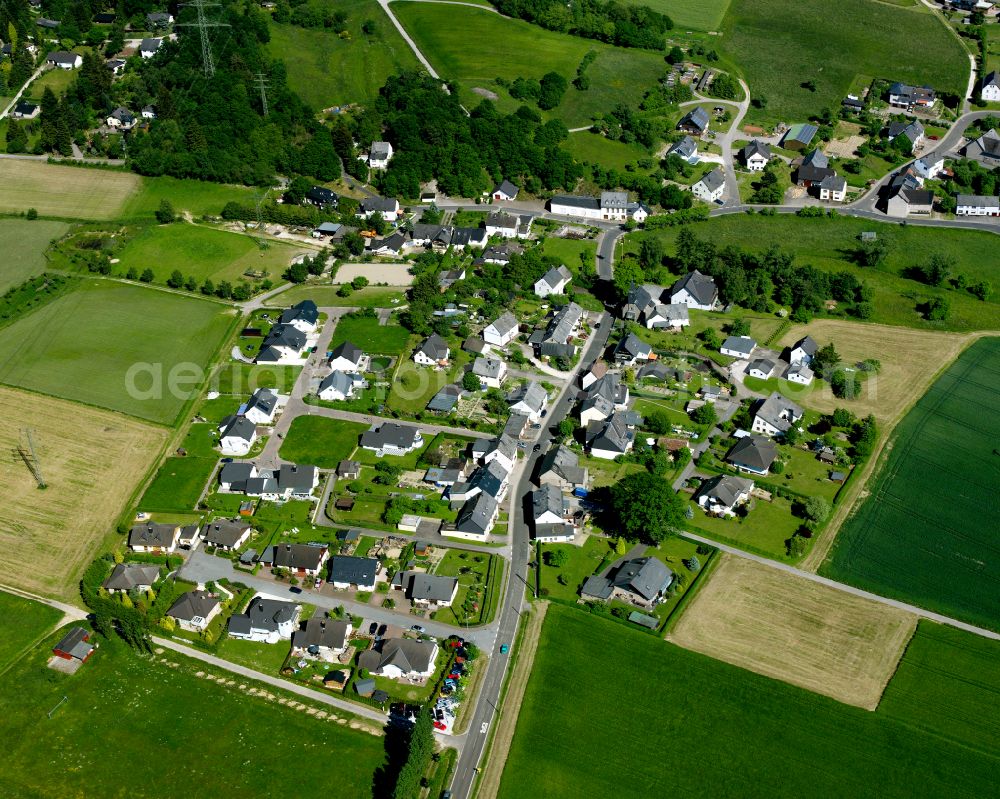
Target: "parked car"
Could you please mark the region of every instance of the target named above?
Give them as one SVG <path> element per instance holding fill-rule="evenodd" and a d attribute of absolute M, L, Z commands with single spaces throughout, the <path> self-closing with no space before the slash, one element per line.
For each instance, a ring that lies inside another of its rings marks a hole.
<path fill-rule="evenodd" d="M 420 625 L 412 625 L 410 629 L 415 632 L 420 633 L 424 633 L 426 632 L 424 627 Z"/>
<path fill-rule="evenodd" d="M 375 636 L 378 630 L 378 622 L 372 622 L 369 626 L 368 634 L 372 636 Z"/>
<path fill-rule="evenodd" d="M 533 446 L 532 451 L 535 452 L 539 452 L 541 448 L 541 444 L 537 443 Z"/>
<path fill-rule="evenodd" d="M 439 721 L 434 721 L 433 724 L 434 728 L 442 731 L 447 729 L 446 725 L 443 723 Z"/>
<path fill-rule="evenodd" d="M 302 589 L 296 586 L 289 587 L 289 591 L 294 594 L 300 594 L 302 593 Z"/>

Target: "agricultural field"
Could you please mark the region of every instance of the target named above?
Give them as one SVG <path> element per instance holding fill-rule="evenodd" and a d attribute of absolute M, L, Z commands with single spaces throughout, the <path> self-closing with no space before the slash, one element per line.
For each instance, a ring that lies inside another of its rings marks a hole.
<path fill-rule="evenodd" d="M 804 5 L 793 0 L 733 0 L 723 23 L 722 52 L 742 68 L 752 96 L 767 97 L 767 107 L 747 113 L 748 123 L 802 122 L 825 108 L 836 109 L 858 73 L 920 85 L 932 85 L 939 93 L 947 92 L 962 96 L 967 86 L 969 61 L 961 44 L 943 22 L 923 6 L 905 9 L 869 0 L 820 0 Z M 815 82 L 815 92 L 800 85 L 807 77 Z"/>
<path fill-rule="evenodd" d="M 585 91 L 569 89 L 557 109 L 541 112 L 543 118 L 560 118 L 570 127 L 585 126 L 620 103 L 637 106 L 647 88 L 663 77 L 667 70 L 662 54 L 634 49 L 617 48 L 599 42 L 550 31 L 523 21 L 505 18 L 489 11 L 461 6 L 394 1 L 392 8 L 398 19 L 441 76 L 458 84 L 463 103 L 470 108 L 483 99 L 471 89 L 480 88 L 496 93 L 499 98 L 497 105 L 502 111 L 513 112 L 521 104 L 495 83 L 495 78 L 540 78 L 549 71 L 555 71 L 570 80 L 584 56 L 591 49 L 599 54 L 587 71 L 592 87 Z M 531 53 L 531 59 L 511 59 L 511 53 Z"/>
<path fill-rule="evenodd" d="M 280 450 L 281 458 L 292 462 L 315 465 L 324 469 L 335 468 L 340 461 L 350 456 L 357 447 L 360 434 L 369 429 L 369 425 L 317 416 L 298 416 L 293 421 L 286 435 Z"/>
<path fill-rule="evenodd" d="M 745 559 L 723 553 L 721 563 L 684 612 L 668 638 L 672 643 L 868 710 L 875 710 L 916 626 L 917 616 Z"/>
<path fill-rule="evenodd" d="M 41 220 L 28 221 L 19 219 L 0 219 L 0 250 L 3 254 L 0 264 L 0 294 L 45 270 L 47 263 L 43 253 L 52 241 L 61 237 L 70 229 L 66 223 Z"/>
<path fill-rule="evenodd" d="M 266 277 L 275 282 L 280 282 L 282 274 L 295 256 L 311 251 L 274 241 L 263 251 L 251 237 L 236 233 L 192 224 L 177 223 L 170 225 L 152 225 L 127 230 L 123 247 L 115 253 L 120 260 L 120 269 L 134 268 L 140 273 L 148 267 L 155 273 L 155 282 L 165 283 L 175 269 L 186 277 L 193 276 L 200 283 L 208 278 L 217 284 L 224 279 L 234 283 L 246 279 L 246 272 L 260 273 L 256 277 Z"/>
<path fill-rule="evenodd" d="M 6 592 L 0 592 L 0 619 L 8 620 L 4 627 L 4 634 L 0 639 L 0 674 L 6 671 L 22 654 L 24 650 L 34 644 L 37 638 L 49 631 L 62 617 L 62 613 L 53 607 Z M 16 619 L 16 623 L 9 622 Z"/>
<path fill-rule="evenodd" d="M 639 799 L 663 797 L 664 775 L 669 775 L 670 793 L 696 797 L 739 796 L 743 797 L 866 796 L 906 799 L 916 796 L 978 797 L 991 794 L 1000 757 L 995 748 L 996 713 L 983 723 L 981 715 L 996 707 L 998 644 L 955 632 L 973 651 L 993 658 L 980 673 L 972 658 L 960 659 L 941 649 L 928 653 L 929 668 L 905 685 L 920 689 L 902 702 L 890 682 L 883 708 L 870 712 L 746 671 L 611 622 L 554 603 L 549 606 L 499 793 L 501 799 L 529 797 L 627 796 Z M 622 652 L 628 652 L 628 674 L 612 680 L 581 679 L 581 675 L 611 675 L 609 665 Z M 949 696 L 962 699 L 961 722 L 950 722 Z M 978 708 L 979 683 L 985 684 L 989 706 Z M 900 663 L 900 674 L 908 674 L 910 653 Z M 932 726 L 936 718 L 946 727 L 944 735 Z"/>
<path fill-rule="evenodd" d="M 235 318 L 234 312 L 217 303 L 149 288 L 91 279 L 74 292 L 62 296 L 5 329 L 0 342 L 0 382 L 126 413 L 152 422 L 171 424 L 205 379 L 205 368 L 214 356 Z"/>
<path fill-rule="evenodd" d="M 736 214 L 712 219 L 693 228 L 697 238 L 713 241 L 719 248 L 731 245 L 762 253 L 774 244 L 797 257 L 795 261 L 831 272 L 848 271 L 874 290 L 872 322 L 930 330 L 970 331 L 995 329 L 1000 308 L 1000 294 L 984 302 L 963 291 L 932 287 L 904 277 L 905 270 L 925 262 L 931 254 L 942 253 L 955 258 L 954 275 L 965 274 L 970 284 L 984 279 L 996 284 L 996 277 L 991 265 L 995 258 L 996 236 L 987 232 L 890 224 L 841 216 L 806 218 L 789 215 L 772 216 Z M 889 243 L 889 251 L 883 264 L 876 268 L 861 267 L 852 260 L 860 233 L 871 230 Z M 952 306 L 949 316 L 944 322 L 928 322 L 916 308 L 932 297 L 946 297 Z M 675 252 L 674 243 L 681 227 L 647 233 L 631 234 L 626 241 L 626 252 L 637 252 L 642 238 L 651 235 L 661 239 L 668 254 Z"/>
<path fill-rule="evenodd" d="M 326 28 L 307 29 L 289 24 L 270 23 L 271 40 L 267 48 L 271 56 L 284 62 L 287 68 L 289 86 L 316 111 L 332 106 L 356 103 L 365 104 L 374 99 L 388 77 L 404 70 L 418 69 L 419 61 L 375 0 L 324 0 L 316 5 L 347 14 L 347 37 L 341 37 Z M 370 36 L 361 31 L 362 24 L 369 20 L 375 23 L 375 32 Z"/>
<path fill-rule="evenodd" d="M 0 428 L 0 448 L 6 456 L 0 461 L 0 485 L 4 486 L 4 512 L 0 520 L 0 544 L 6 553 L 0 565 L 0 582 L 23 589 L 69 599 L 77 595 L 76 582 L 101 542 L 112 533 L 124 505 L 157 457 L 166 437 L 165 431 L 111 412 L 7 388 L 0 388 L 0 399 L 5 409 L 5 423 Z M 40 491 L 31 472 L 16 450 L 25 440 L 21 430 L 30 427 L 47 489 Z"/>
<path fill-rule="evenodd" d="M 247 696 L 245 682 L 205 672 L 202 664 L 169 651 L 159 658 L 140 658 L 117 642 L 105 642 L 73 677 L 50 672 L 44 665 L 58 633 L 13 666 L 10 678 L 17 691 L 4 691 L 0 701 L 0 733 L 5 741 L 4 768 L 0 781 L 5 796 L 25 797 L 81 794 L 81 775 L 86 774 L 86 794 L 98 796 L 160 797 L 166 795 L 210 795 L 221 799 L 265 795 L 277 784 L 324 784 L 324 794 L 337 799 L 366 799 L 372 795 L 372 775 L 385 759 L 381 734 L 370 725 L 324 706 L 322 714 L 308 715 L 306 706 L 294 701 L 293 707 L 278 704 L 279 690 L 268 688 L 266 695 Z M 330 764 L 321 754 L 337 751 L 336 779 L 330 779 Z M 175 760 L 179 747 L 185 750 L 185 767 L 164 767 Z M 143 757 L 121 757 L 122 753 L 134 750 L 137 742 L 142 741 Z M 65 700 L 50 720 L 47 715 L 65 696 Z M 53 767 L 57 763 L 73 763 L 73 768 Z M 249 734 L 254 730 L 267 730 L 267 734 Z"/>
<path fill-rule="evenodd" d="M 399 355 L 406 347 L 410 335 L 408 331 L 398 324 L 392 323 L 380 326 L 378 317 L 346 316 L 338 319 L 330 344 L 331 349 L 346 341 L 350 341 L 367 353 L 373 353 L 389 355 Z"/>
<path fill-rule="evenodd" d="M 17 159 L 1 159 L 0 164 L 0 185 L 5 186 L 0 196 L 0 213 L 21 213 L 32 207 L 41 215 L 74 219 L 107 220 L 118 218 L 127 201 L 139 190 L 143 179 L 136 175 L 124 172 L 67 166 Z"/>
<path fill-rule="evenodd" d="M 1000 415 L 1000 338 L 985 338 L 971 345 L 937 381 L 895 428 L 885 456 L 862 501 L 842 527 L 821 574 L 991 629 L 1000 629 L 1000 596 L 995 587 L 1000 567 L 1000 551 L 996 546 L 996 520 L 999 509 L 996 492 L 996 420 Z"/>

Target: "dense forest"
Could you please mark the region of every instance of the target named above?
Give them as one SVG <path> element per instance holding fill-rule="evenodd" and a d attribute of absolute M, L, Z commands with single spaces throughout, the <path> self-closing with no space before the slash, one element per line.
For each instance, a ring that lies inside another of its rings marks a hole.
<path fill-rule="evenodd" d="M 661 50 L 665 49 L 665 33 L 673 28 L 673 23 L 669 16 L 656 12 L 644 5 L 627 5 L 609 0 L 578 0 L 571 4 L 558 0 L 491 0 L 492 4 L 503 14 L 536 24 L 547 29 L 602 41 L 619 46 Z"/>

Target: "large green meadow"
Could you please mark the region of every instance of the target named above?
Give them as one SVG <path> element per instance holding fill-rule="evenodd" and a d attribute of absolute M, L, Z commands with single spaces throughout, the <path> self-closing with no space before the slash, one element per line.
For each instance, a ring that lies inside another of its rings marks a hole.
<path fill-rule="evenodd" d="M 665 794 L 698 797 L 826 797 L 871 796 L 906 799 L 916 796 L 980 797 L 991 794 L 1000 757 L 995 746 L 997 720 L 1000 716 L 1000 644 L 921 623 L 913 651 L 904 656 L 898 676 L 890 683 L 883 706 L 873 713 L 734 667 L 572 608 L 554 604 L 549 607 L 499 793 L 502 798 L 600 796 L 661 797 Z M 609 668 L 609 654 L 622 661 Z"/>
<path fill-rule="evenodd" d="M 865 75 L 935 87 L 937 91 L 964 95 L 969 72 L 969 61 L 959 41 L 941 20 L 922 5 L 904 9 L 873 0 L 813 0 L 807 4 L 796 0 L 733 0 L 724 21 L 720 46 L 726 56 L 741 67 L 753 97 L 766 98 L 765 108 L 749 110 L 749 122 L 800 122 L 828 107 L 836 111 L 855 77 Z M 803 86 L 804 81 L 815 81 L 815 92 Z"/>
<path fill-rule="evenodd" d="M 666 14 L 674 21 L 676 31 L 696 30 L 703 31 L 714 31 L 719 30 L 731 0 L 627 0 L 628 5 L 645 5 L 656 11 Z"/>
<path fill-rule="evenodd" d="M 81 287 L 13 323 L 0 337 L 0 382 L 117 411 L 153 422 L 172 425 L 188 398 L 205 380 L 204 368 L 211 361 L 236 318 L 235 312 L 215 302 L 107 280 L 90 279 L 81 283 Z"/>
<path fill-rule="evenodd" d="M 55 625 L 62 616 L 61 612 L 52 607 L 5 592 L 0 592 L 0 625 L 5 633 L 0 638 L 0 675 L 4 672 L 20 657 L 24 650 Z"/>
<path fill-rule="evenodd" d="M 282 705 L 275 700 L 246 695 L 239 679 L 225 686 L 203 677 L 202 665 L 168 651 L 161 656 L 140 657 L 118 643 L 105 641 L 74 676 L 60 675 L 44 666 L 56 635 L 16 663 L 6 676 L 7 685 L 17 689 L 0 692 L 0 735 L 4 739 L 0 793 L 13 799 L 55 796 L 148 797 L 179 796 L 244 797 L 273 795 L 276 786 L 322 786 L 323 795 L 338 799 L 365 799 L 372 796 L 374 771 L 384 762 L 383 739 Z M 4 638 L 16 631 L 21 619 L 4 618 Z"/>
<path fill-rule="evenodd" d="M 622 102 L 636 107 L 647 89 L 664 76 L 668 68 L 661 54 L 642 50 L 618 48 L 590 40 L 550 31 L 522 21 L 502 17 L 489 11 L 455 5 L 396 2 L 391 5 L 394 13 L 442 78 L 456 81 L 465 106 L 477 105 L 482 98 L 471 90 L 478 87 L 497 93 L 499 109 L 512 112 L 521 104 L 495 83 L 493 79 L 538 78 L 554 70 L 570 81 L 587 51 L 597 51 L 597 57 L 587 70 L 592 86 L 584 92 L 569 87 L 559 107 L 542 113 L 544 118 L 560 118 L 570 127 L 584 126 Z"/>
<path fill-rule="evenodd" d="M 986 627 L 1000 630 L 1000 594 L 997 590 L 997 575 L 1000 571 L 1000 551 L 997 547 L 997 519 L 1000 509 L 996 493 L 998 478 L 996 429 L 1000 411 L 1000 338 L 984 338 L 975 343 L 943 374 L 894 431 L 891 451 L 869 487 L 869 495 L 843 526 L 822 572 L 831 577 Z"/>
<path fill-rule="evenodd" d="M 925 263 L 931 254 L 940 253 L 955 258 L 953 273 L 966 275 L 970 284 L 984 279 L 997 284 L 994 266 L 997 241 L 995 234 L 953 228 L 905 226 L 843 216 L 806 217 L 784 214 L 770 216 L 762 215 L 734 214 L 714 218 L 689 228 L 698 238 L 714 242 L 719 249 L 731 245 L 762 253 L 775 244 L 784 251 L 795 254 L 797 262 L 833 272 L 848 271 L 870 285 L 874 292 L 872 322 L 928 329 L 961 331 L 996 329 L 1000 315 L 1000 294 L 984 302 L 964 291 L 932 287 L 904 277 L 905 270 Z M 859 244 L 858 237 L 862 231 L 873 231 L 891 246 L 883 264 L 876 269 L 859 266 L 851 259 Z M 638 252 L 639 243 L 644 237 L 653 236 L 662 240 L 669 255 L 674 254 L 676 238 L 682 228 L 675 227 L 655 231 L 634 233 L 627 239 L 626 252 Z M 936 296 L 948 297 L 952 310 L 944 322 L 926 322 L 916 307 Z"/>
<path fill-rule="evenodd" d="M 0 294 L 45 270 L 46 264 L 44 253 L 51 241 L 62 237 L 68 231 L 68 225 L 61 222 L 40 220 L 28 221 L 20 219 L 0 219 L 0 268 Z"/>

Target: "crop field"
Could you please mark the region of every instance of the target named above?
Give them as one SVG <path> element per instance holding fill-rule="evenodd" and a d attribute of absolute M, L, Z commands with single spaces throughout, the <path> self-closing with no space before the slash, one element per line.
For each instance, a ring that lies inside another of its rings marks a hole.
<path fill-rule="evenodd" d="M 405 349 L 409 339 L 409 331 L 395 323 L 380 325 L 377 317 L 341 317 L 337 322 L 331 341 L 331 349 L 346 341 L 350 341 L 367 353 L 374 353 L 390 355 L 398 355 Z"/>
<path fill-rule="evenodd" d="M 681 646 L 859 707 L 874 710 L 916 626 L 917 616 L 741 558 L 724 554 L 721 563 L 684 613 L 668 639 Z"/>
<path fill-rule="evenodd" d="M 388 77 L 404 70 L 417 69 L 419 61 L 375 0 L 324 0 L 323 8 L 346 12 L 348 36 L 341 38 L 332 31 L 320 28 L 306 29 L 288 24 L 271 23 L 271 40 L 267 48 L 272 57 L 281 59 L 286 64 L 290 87 L 317 111 L 330 106 L 369 102 L 375 98 Z M 368 19 L 375 23 L 375 32 L 370 37 L 360 29 Z"/>
<path fill-rule="evenodd" d="M 0 619 L 17 621 L 4 624 L 4 634 L 0 639 L 0 675 L 4 672 L 35 640 L 53 627 L 62 617 L 62 613 L 53 607 L 6 592 L 0 592 Z"/>
<path fill-rule="evenodd" d="M 504 18 L 488 11 L 462 6 L 395 1 L 392 6 L 395 15 L 442 78 L 457 81 L 464 105 L 475 106 L 482 98 L 470 90 L 479 87 L 495 92 L 499 97 L 498 108 L 511 113 L 521 104 L 493 82 L 495 78 L 540 78 L 549 71 L 555 71 L 569 79 L 573 77 L 584 55 L 592 49 L 599 54 L 587 71 L 592 87 L 585 91 L 569 88 L 557 109 L 541 112 L 544 118 L 560 118 L 570 127 L 584 126 L 619 103 L 637 105 L 645 91 L 665 74 L 667 67 L 661 54 L 634 49 L 617 48 L 599 42 L 550 31 L 522 21 Z M 512 58 L 511 53 L 531 53 L 530 59 Z"/>
<path fill-rule="evenodd" d="M 66 598 L 76 597 L 76 582 L 100 542 L 113 531 L 122 508 L 156 457 L 165 439 L 164 431 L 117 414 L 56 399 L 0 387 L 0 399 L 5 409 L 5 423 L 0 426 L 0 484 L 4 489 L 4 512 L 0 517 L 0 544 L 6 554 L 0 563 L 0 582 L 23 589 Z M 15 450 L 23 441 L 22 429 L 31 428 L 47 489 L 39 490 L 32 474 Z"/>
<path fill-rule="evenodd" d="M 266 273 L 266 277 L 277 283 L 294 256 L 309 251 L 275 242 L 263 251 L 251 237 L 236 233 L 192 224 L 176 223 L 171 225 L 152 225 L 130 230 L 123 248 L 117 254 L 122 269 L 133 267 L 140 273 L 147 267 L 153 270 L 156 282 L 165 283 L 174 270 L 179 270 L 185 277 L 194 276 L 199 283 L 208 278 L 217 284 L 223 280 L 238 282 L 249 271 Z"/>
<path fill-rule="evenodd" d="M 280 450 L 281 458 L 292 462 L 315 465 L 324 469 L 335 468 L 340 461 L 348 457 L 357 448 L 360 435 L 369 429 L 369 425 L 317 416 L 300 416 L 294 419 L 286 435 Z"/>
<path fill-rule="evenodd" d="M 846 521 L 821 572 L 834 578 L 989 628 L 1000 629 L 1000 558 L 996 521 L 1000 508 L 996 490 L 998 476 L 996 426 L 1000 413 L 1000 338 L 985 338 L 971 345 L 928 391 L 896 427 L 886 456 L 861 503 Z"/>
<path fill-rule="evenodd" d="M 792 0 L 733 0 L 723 23 L 724 34 L 720 42 L 722 51 L 742 68 L 752 96 L 767 97 L 767 106 L 760 111 L 750 109 L 747 122 L 800 122 L 827 107 L 835 110 L 858 73 L 921 85 L 931 85 L 938 91 L 964 95 L 970 65 L 962 47 L 946 26 L 924 7 L 898 8 L 870 0 L 817 0 L 806 5 Z M 807 79 L 815 81 L 816 91 L 811 91 L 800 84 Z"/>
<path fill-rule="evenodd" d="M 0 261 L 0 294 L 45 270 L 46 264 L 44 253 L 51 241 L 62 237 L 70 227 L 66 223 L 41 220 L 0 219 L 0 253 L 4 253 Z"/>
<path fill-rule="evenodd" d="M 117 218 L 130 197 L 139 190 L 142 178 L 131 173 L 59 165 L 27 160 L 1 159 L 0 164 L 0 184 L 5 188 L 0 194 L 0 213 L 21 213 L 33 207 L 42 215 L 75 219 L 107 220 Z"/>
<path fill-rule="evenodd" d="M 932 287 L 903 277 L 904 270 L 925 262 L 931 254 L 942 253 L 955 258 L 954 275 L 964 274 L 971 284 L 984 279 L 996 284 L 994 267 L 996 242 L 994 234 L 967 230 L 893 225 L 841 216 L 817 218 L 803 218 L 792 215 L 768 216 L 740 214 L 714 218 L 691 229 L 699 239 L 712 241 L 720 248 L 733 244 L 749 251 L 762 252 L 774 244 L 796 256 L 796 261 L 831 272 L 848 271 L 874 290 L 872 322 L 932 330 L 996 330 L 1000 309 L 1000 294 L 984 302 L 963 291 Z M 872 230 L 889 243 L 889 252 L 883 265 L 877 268 L 860 267 L 851 260 L 851 254 L 857 249 L 859 233 Z M 916 307 L 932 297 L 948 297 L 952 310 L 945 322 L 927 322 Z M 627 241 L 627 251 L 636 252 L 643 237 L 652 234 L 664 241 L 666 252 L 672 255 L 679 226 L 652 233 L 632 234 Z"/>
<path fill-rule="evenodd" d="M 671 794 L 698 797 L 795 797 L 878 796 L 882 799 L 911 799 L 915 796 L 981 797 L 992 793 L 1000 758 L 995 747 L 996 714 L 978 729 L 966 719 L 964 725 L 942 719 L 944 735 L 933 729 L 933 719 L 950 716 L 949 696 L 973 700 L 976 682 L 986 683 L 995 709 L 997 643 L 963 639 L 975 651 L 987 647 L 993 660 L 986 675 L 968 669 L 967 660 L 944 660 L 939 649 L 929 658 L 931 667 L 922 674 L 921 693 L 907 704 L 896 700 L 891 682 L 884 703 L 896 712 L 865 711 L 669 644 L 637 631 L 554 603 L 549 606 L 499 793 L 501 799 L 536 797 L 627 796 L 636 799 L 660 799 L 667 779 Z M 628 652 L 628 669 L 609 681 L 609 654 Z M 904 675 L 911 657 L 907 653 L 899 667 Z M 921 696 L 940 696 L 944 702 L 921 701 Z"/>
<path fill-rule="evenodd" d="M 384 759 L 384 740 L 371 726 L 325 706 L 319 713 L 296 701 L 288 703 L 271 688 L 260 692 L 252 682 L 253 696 L 248 695 L 246 681 L 205 671 L 202 664 L 169 651 L 158 657 L 140 658 L 116 642 L 105 642 L 74 676 L 60 675 L 45 667 L 49 649 L 42 645 L 18 662 L 8 676 L 17 689 L 5 691 L 0 699 L 0 734 L 5 742 L 4 768 L 0 778 L 0 790 L 7 797 L 74 796 L 211 796 L 223 799 L 268 795 L 277 784 L 324 784 L 323 794 L 336 799 L 366 799 L 372 795 L 372 776 Z M 337 763 L 334 771 L 322 753 L 337 752 Z M 134 751 L 141 741 L 142 756 L 122 756 Z M 49 719 L 47 714 L 66 696 L 66 700 Z M 185 753 L 183 767 L 176 759 L 182 749 Z"/>
<path fill-rule="evenodd" d="M 157 423 L 171 424 L 190 397 L 205 382 L 205 367 L 214 356 L 234 318 L 234 312 L 217 303 L 149 288 L 93 279 L 74 292 L 62 296 L 5 329 L 0 339 L 0 382 L 127 413 Z"/>

